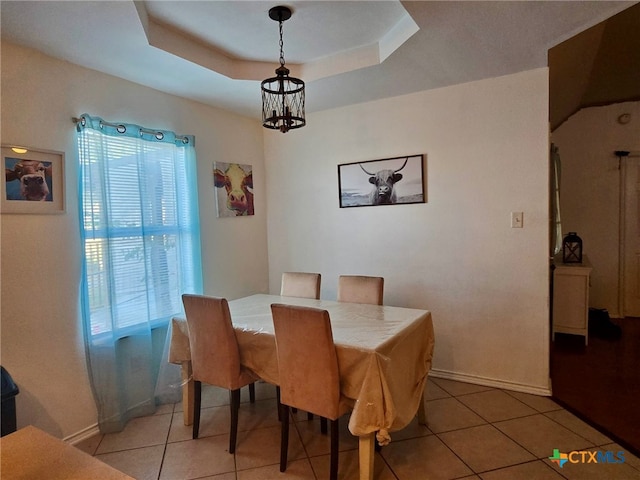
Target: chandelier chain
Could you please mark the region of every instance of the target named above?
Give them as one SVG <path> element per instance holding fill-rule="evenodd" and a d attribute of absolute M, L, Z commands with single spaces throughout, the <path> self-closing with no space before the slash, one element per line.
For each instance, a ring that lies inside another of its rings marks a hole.
<path fill-rule="evenodd" d="M 280 57 L 279 62 L 280 60 L 280 65 L 283 66 L 285 65 L 284 53 L 283 48 L 283 21 L 281 18 L 279 21 L 279 27 L 280 43 L 279 41 L 280 49 Z"/>

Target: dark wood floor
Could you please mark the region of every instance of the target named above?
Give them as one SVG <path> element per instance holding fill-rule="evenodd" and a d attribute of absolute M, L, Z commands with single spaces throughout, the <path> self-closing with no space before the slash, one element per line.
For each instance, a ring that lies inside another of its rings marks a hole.
<path fill-rule="evenodd" d="M 588 346 L 584 346 L 584 336 L 557 334 L 551 346 L 551 372 L 553 397 L 557 402 L 613 439 L 636 455 L 640 455 L 640 318 L 611 319 L 622 328 L 622 333 L 619 339 L 608 339 L 590 333 Z"/>

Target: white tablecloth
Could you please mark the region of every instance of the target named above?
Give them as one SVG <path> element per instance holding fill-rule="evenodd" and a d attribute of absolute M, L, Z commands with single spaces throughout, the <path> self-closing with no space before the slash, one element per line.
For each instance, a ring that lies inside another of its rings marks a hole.
<path fill-rule="evenodd" d="M 381 444 L 390 440 L 388 432 L 404 428 L 416 415 L 433 357 L 434 335 L 430 311 L 387 306 L 370 305 L 259 294 L 228 302 L 240 350 L 241 362 L 269 383 L 278 385 L 278 369 L 275 351 L 275 339 L 270 307 L 273 302 L 322 308 L 329 312 L 338 357 L 342 394 L 355 401 L 349 424 L 350 433 L 360 436 L 375 432 Z M 174 319 L 171 336 L 170 362 L 181 363 L 190 359 L 186 322 L 182 319 Z"/>

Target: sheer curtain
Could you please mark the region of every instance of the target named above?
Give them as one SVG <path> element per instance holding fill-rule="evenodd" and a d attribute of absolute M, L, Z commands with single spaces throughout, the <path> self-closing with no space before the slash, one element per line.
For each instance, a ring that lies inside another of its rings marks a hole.
<path fill-rule="evenodd" d="M 87 359 L 94 396 L 96 400 L 100 430 L 104 433 L 121 430 L 130 418 L 153 413 L 158 400 L 154 392 L 162 364 L 167 327 L 172 316 L 183 315 L 182 293 L 202 293 L 202 281 L 194 138 L 123 123 L 113 123 L 84 114 L 78 121 L 79 187 L 80 231 L 83 248 L 83 266 L 81 303 Z"/>

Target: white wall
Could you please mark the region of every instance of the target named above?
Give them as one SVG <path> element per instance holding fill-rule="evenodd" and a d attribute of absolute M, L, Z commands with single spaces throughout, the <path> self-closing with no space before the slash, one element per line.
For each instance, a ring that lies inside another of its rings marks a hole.
<path fill-rule="evenodd" d="M 311 114 L 306 127 L 283 135 L 269 131 L 264 134 L 267 187 L 270 292 L 278 293 L 282 271 L 313 271 L 322 273 L 322 298 L 335 299 L 337 278 L 341 273 L 385 276 L 385 304 L 428 309 L 432 311 L 436 338 L 433 374 L 538 393 L 548 393 L 549 366 L 548 159 L 548 70 L 544 68 L 522 73 Z M 426 154 L 427 204 L 339 209 L 338 203 L 337 164 L 399 156 Z M 511 211 L 524 211 L 524 229 L 510 229 Z"/>
<path fill-rule="evenodd" d="M 199 191 L 205 292 L 234 298 L 257 292 L 266 292 L 268 287 L 266 224 L 262 130 L 259 122 L 211 108 L 64 62 L 3 42 L 2 47 L 1 135 L 3 144 L 17 144 L 66 152 L 66 213 L 62 215 L 1 215 L 1 361 L 21 389 L 16 399 L 18 427 L 33 424 L 58 437 L 71 437 L 94 427 L 98 419 L 88 380 L 78 307 L 80 245 L 78 231 L 75 138 L 71 117 L 86 113 L 104 118 L 195 135 L 199 175 Z M 254 171 L 256 216 L 242 218 L 216 218 L 212 166 L 214 160 L 252 164 Z"/>
<path fill-rule="evenodd" d="M 627 102 L 607 106 L 582 109 L 553 132 L 552 141 L 559 147 L 562 166 L 560 207 L 563 235 L 574 230 L 583 240 L 583 250 L 594 267 L 591 276 L 590 307 L 605 308 L 615 317 L 621 316 L 618 302 L 619 266 L 619 214 L 620 174 L 617 157 L 612 153 L 617 150 L 640 150 L 640 102 Z M 632 121 L 625 125 L 618 123 L 617 118 L 624 113 L 630 113 Z"/>
<path fill-rule="evenodd" d="M 96 412 L 87 376 L 77 303 L 80 271 L 76 187 L 75 137 L 71 117 L 85 112 L 111 120 L 119 120 L 196 135 L 199 172 L 205 292 L 235 298 L 255 292 L 278 291 L 282 270 L 316 270 L 323 274 L 323 298 L 335 298 L 337 276 L 342 273 L 382 274 L 386 279 L 386 303 L 433 310 L 436 335 L 435 373 L 488 384 L 495 383 L 525 391 L 546 392 L 548 375 L 547 156 L 547 69 L 543 69 L 309 115 L 308 127 L 285 134 L 264 130 L 256 122 L 64 62 L 2 42 L 1 142 L 66 151 L 67 212 L 62 215 L 1 215 L 1 361 L 21 387 L 17 400 L 18 427 L 31 423 L 59 437 L 77 436 L 96 425 Z M 338 209 L 337 164 L 416 153 L 427 155 L 427 204 L 371 208 Z M 254 164 L 256 211 L 255 217 L 216 219 L 211 172 L 213 160 Z M 524 229 L 509 229 L 511 211 L 524 211 Z"/>

